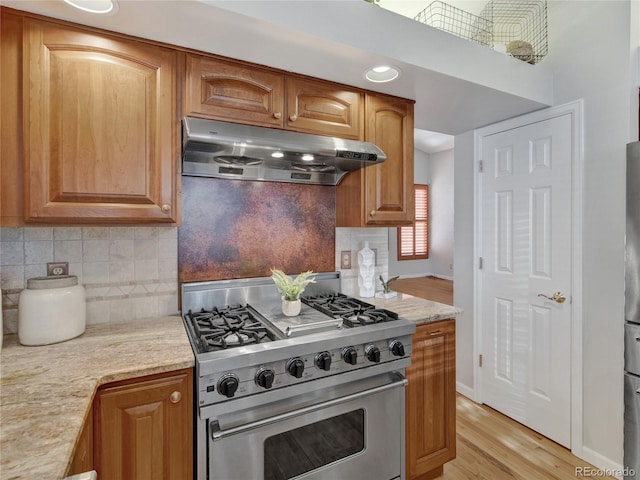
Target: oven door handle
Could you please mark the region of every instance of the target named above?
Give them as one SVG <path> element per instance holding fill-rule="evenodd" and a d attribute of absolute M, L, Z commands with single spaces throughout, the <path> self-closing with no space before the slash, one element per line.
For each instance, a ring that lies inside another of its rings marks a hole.
<path fill-rule="evenodd" d="M 253 422 L 224 430 L 221 429 L 218 421 L 214 421 L 210 423 L 211 435 L 214 441 L 222 439 L 225 437 L 241 433 L 276 423 L 305 414 L 351 401 L 399 387 L 404 387 L 408 384 L 408 380 L 398 372 L 394 372 L 395 379 L 390 383 L 348 395 L 342 397 L 277 415 Z"/>

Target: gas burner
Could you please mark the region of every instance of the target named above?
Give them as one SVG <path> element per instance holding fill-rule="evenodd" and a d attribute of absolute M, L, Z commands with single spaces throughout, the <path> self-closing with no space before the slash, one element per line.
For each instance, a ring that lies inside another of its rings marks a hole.
<path fill-rule="evenodd" d="M 186 317 L 190 322 L 195 335 L 203 351 L 213 351 L 274 340 L 275 336 L 246 306 L 236 305 L 220 309 L 214 308 L 208 311 L 203 309 L 200 313 L 189 311 Z"/>
<path fill-rule="evenodd" d="M 398 316 L 393 312 L 383 309 L 377 309 L 374 305 L 361 301 L 361 300 L 338 293 L 330 293 L 315 296 L 305 297 L 302 299 L 304 303 L 326 314 L 341 317 L 344 321 L 344 325 L 348 327 L 356 327 L 397 320 Z"/>
<path fill-rule="evenodd" d="M 352 327 L 356 327 L 391 321 L 399 319 L 396 313 L 388 311 L 389 310 L 370 308 L 372 309 L 362 309 L 362 308 L 356 311 L 342 315 L 345 325 Z"/>

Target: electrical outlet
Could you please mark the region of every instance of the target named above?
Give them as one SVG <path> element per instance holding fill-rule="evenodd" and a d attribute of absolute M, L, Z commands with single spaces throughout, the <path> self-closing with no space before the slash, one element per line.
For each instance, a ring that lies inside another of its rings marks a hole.
<path fill-rule="evenodd" d="M 341 251 L 340 256 L 340 268 L 344 270 L 349 269 L 351 269 L 351 251 Z"/>
<path fill-rule="evenodd" d="M 69 271 L 68 262 L 52 262 L 47 264 L 47 276 L 61 276 L 68 275 Z"/>

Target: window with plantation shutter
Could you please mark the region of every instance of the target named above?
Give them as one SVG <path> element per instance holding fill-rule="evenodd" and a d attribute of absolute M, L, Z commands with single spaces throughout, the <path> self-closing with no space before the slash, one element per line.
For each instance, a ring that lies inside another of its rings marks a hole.
<path fill-rule="evenodd" d="M 415 210 L 414 225 L 406 227 L 398 227 L 398 260 L 405 260 L 428 259 L 428 185 L 422 185 L 414 184 Z"/>

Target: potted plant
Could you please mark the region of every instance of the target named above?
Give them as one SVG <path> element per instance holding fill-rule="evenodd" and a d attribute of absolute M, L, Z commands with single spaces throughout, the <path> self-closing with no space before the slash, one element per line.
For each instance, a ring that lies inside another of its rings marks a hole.
<path fill-rule="evenodd" d="M 303 272 L 294 278 L 287 275 L 282 270 L 271 269 L 271 276 L 282 299 L 282 310 L 285 316 L 295 316 L 299 314 L 301 309 L 301 305 L 300 296 L 304 291 L 307 285 L 311 283 L 315 283 L 315 278 L 312 271 Z"/>

